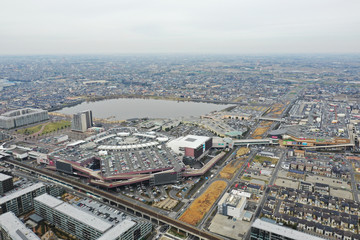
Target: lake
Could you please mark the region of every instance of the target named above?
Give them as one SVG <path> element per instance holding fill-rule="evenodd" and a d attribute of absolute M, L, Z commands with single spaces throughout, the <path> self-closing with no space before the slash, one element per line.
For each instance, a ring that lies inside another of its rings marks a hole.
<path fill-rule="evenodd" d="M 224 105 L 207 103 L 187 102 L 181 102 L 165 100 L 120 98 L 118 99 L 105 100 L 94 102 L 84 102 L 78 105 L 60 110 L 58 112 L 66 114 L 72 114 L 86 110 L 92 110 L 94 118 L 108 118 L 114 116 L 111 120 L 124 120 L 132 118 L 142 118 L 146 117 L 151 118 L 174 118 L 194 116 L 199 116 L 218 110 L 225 109 L 231 105 Z"/>

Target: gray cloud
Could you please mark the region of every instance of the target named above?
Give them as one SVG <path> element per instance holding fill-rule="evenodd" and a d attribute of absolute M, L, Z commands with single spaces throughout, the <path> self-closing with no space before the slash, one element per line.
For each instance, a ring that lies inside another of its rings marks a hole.
<path fill-rule="evenodd" d="M 358 12 L 360 1 L 356 0 L 242 0 L 146 0 L 109 0 L 105 1 L 83 0 L 2 0 L 0 4 L 0 54 L 49 54 L 94 53 L 233 53 L 238 54 L 261 53 L 331 53 L 360 53 L 360 16 Z"/>

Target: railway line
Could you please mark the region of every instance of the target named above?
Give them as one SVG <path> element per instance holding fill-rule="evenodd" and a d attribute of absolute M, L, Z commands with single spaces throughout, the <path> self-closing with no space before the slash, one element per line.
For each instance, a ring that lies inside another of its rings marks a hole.
<path fill-rule="evenodd" d="M 7 163 L 34 174 L 45 176 L 54 179 L 74 188 L 89 192 L 98 196 L 111 204 L 113 203 L 124 207 L 130 209 L 136 213 L 139 213 L 146 218 L 158 221 L 160 223 L 167 224 L 175 228 L 183 231 L 188 234 L 195 236 L 201 239 L 216 240 L 220 240 L 224 238 L 222 238 L 210 233 L 204 231 L 195 227 L 180 221 L 161 214 L 155 211 L 148 209 L 133 202 L 123 199 L 103 190 L 93 187 L 59 175 L 55 173 L 50 172 L 46 170 L 36 168 L 20 162 L 12 160 L 6 160 Z"/>

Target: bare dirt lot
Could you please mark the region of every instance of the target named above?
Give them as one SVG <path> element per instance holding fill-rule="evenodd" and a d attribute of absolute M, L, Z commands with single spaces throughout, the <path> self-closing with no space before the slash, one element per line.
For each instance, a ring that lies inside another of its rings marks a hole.
<path fill-rule="evenodd" d="M 204 193 L 193 202 L 190 206 L 179 219 L 180 220 L 189 224 L 194 225 L 194 226 L 198 224 L 205 215 L 211 208 L 214 203 L 225 189 L 227 185 L 228 184 L 224 181 L 219 180 L 212 183 Z"/>

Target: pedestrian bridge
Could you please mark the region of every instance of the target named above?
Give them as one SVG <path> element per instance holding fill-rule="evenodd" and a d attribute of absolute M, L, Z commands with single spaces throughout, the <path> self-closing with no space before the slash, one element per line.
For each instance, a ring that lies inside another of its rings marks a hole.
<path fill-rule="evenodd" d="M 264 117 L 260 117 L 256 118 L 259 120 L 274 121 L 281 122 L 285 122 L 285 119 L 276 118 Z"/>
<path fill-rule="evenodd" d="M 234 140 L 233 142 L 234 146 L 238 146 L 255 145 L 269 145 L 278 144 L 278 139 L 267 138 L 265 139 L 250 139 Z"/>

